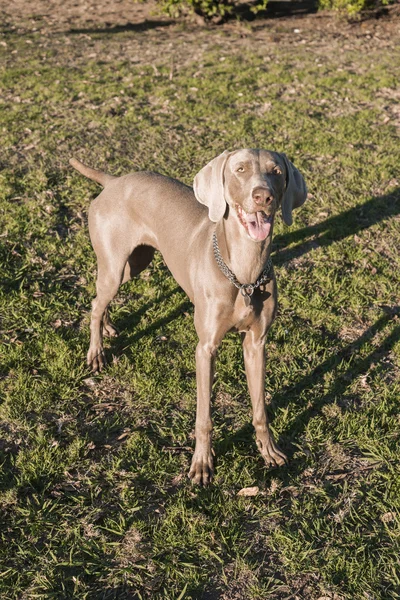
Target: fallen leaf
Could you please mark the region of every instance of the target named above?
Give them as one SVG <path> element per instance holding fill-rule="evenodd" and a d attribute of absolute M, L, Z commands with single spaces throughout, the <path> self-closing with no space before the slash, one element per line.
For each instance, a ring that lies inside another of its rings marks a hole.
<path fill-rule="evenodd" d="M 256 496 L 259 492 L 259 487 L 257 486 L 252 487 L 242 488 L 237 494 L 237 496 L 242 496 L 249 497 Z"/>
<path fill-rule="evenodd" d="M 385 523 L 394 521 L 395 519 L 395 514 L 392 512 L 387 512 L 380 516 L 381 521 Z"/>

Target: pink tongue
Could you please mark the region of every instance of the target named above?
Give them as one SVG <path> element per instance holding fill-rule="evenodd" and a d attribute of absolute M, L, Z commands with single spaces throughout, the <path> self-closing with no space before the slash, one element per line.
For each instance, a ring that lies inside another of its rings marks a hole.
<path fill-rule="evenodd" d="M 265 217 L 261 211 L 250 215 L 249 214 L 246 220 L 248 225 L 248 231 L 251 238 L 257 241 L 261 241 L 265 239 L 268 235 L 271 227 L 271 223 L 265 219 Z"/>

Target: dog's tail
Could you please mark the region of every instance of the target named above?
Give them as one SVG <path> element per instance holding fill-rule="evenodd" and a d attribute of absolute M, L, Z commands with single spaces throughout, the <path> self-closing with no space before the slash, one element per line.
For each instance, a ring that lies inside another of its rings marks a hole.
<path fill-rule="evenodd" d="M 72 167 L 73 167 L 85 176 L 90 179 L 95 181 L 104 187 L 112 180 L 117 179 L 113 176 L 105 173 L 99 170 L 94 169 L 87 166 L 75 158 L 71 158 L 69 162 Z"/>

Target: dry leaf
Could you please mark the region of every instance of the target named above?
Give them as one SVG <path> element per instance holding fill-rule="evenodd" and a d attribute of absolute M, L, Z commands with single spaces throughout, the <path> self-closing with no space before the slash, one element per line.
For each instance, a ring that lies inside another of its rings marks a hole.
<path fill-rule="evenodd" d="M 96 385 L 96 381 L 92 378 L 87 378 L 83 380 L 83 383 L 89 387 L 92 387 Z"/>
<path fill-rule="evenodd" d="M 380 516 L 382 522 L 387 523 L 387 522 L 391 522 L 395 520 L 395 514 L 392 512 L 388 512 Z"/>
<path fill-rule="evenodd" d="M 242 496 L 249 497 L 256 496 L 259 492 L 259 487 L 257 486 L 253 486 L 255 487 L 242 488 L 237 494 L 237 496 Z"/>

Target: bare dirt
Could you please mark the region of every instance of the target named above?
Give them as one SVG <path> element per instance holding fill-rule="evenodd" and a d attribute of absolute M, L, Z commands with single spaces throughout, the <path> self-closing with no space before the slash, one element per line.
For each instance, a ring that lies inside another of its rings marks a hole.
<path fill-rule="evenodd" d="M 130 0 L 88 0 L 84 1 L 70 0 L 16 0 L 12 2 L 0 0 L 0 31 L 4 34 L 14 32 L 22 34 L 39 33 L 44 37 L 72 33 L 89 34 L 135 32 L 142 48 L 146 46 L 149 55 L 158 54 L 163 45 L 183 41 L 191 44 L 230 42 L 234 39 L 247 47 L 264 42 L 301 44 L 312 43 L 324 46 L 340 43 L 382 47 L 394 45 L 400 36 L 400 4 L 395 4 L 370 14 L 366 17 L 350 22 L 328 12 L 316 12 L 314 0 L 270 0 L 267 12 L 250 21 L 236 19 L 220 25 L 203 23 L 198 19 L 175 20 L 159 12 L 155 1 L 137 2 Z"/>

